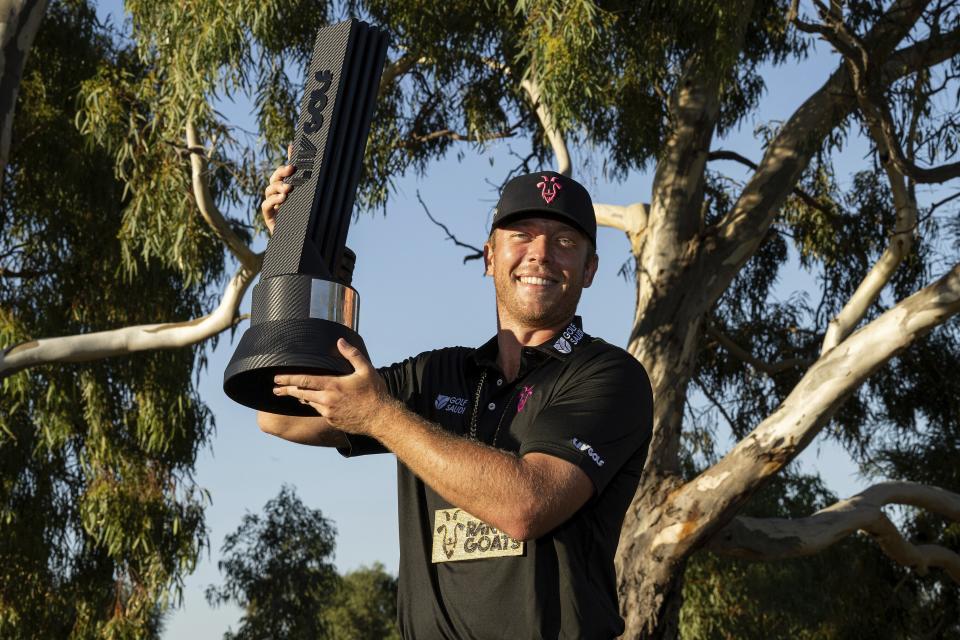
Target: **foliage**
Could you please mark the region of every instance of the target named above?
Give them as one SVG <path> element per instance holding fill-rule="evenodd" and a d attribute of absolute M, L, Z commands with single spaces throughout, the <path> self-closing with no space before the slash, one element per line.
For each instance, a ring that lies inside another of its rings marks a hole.
<path fill-rule="evenodd" d="M 213 423 L 190 381 L 196 365 L 192 348 L 77 365 L 34 368 L 4 378 L 0 407 L 0 636 L 7 638 L 66 637 L 142 638 L 157 635 L 163 610 L 173 601 L 206 538 L 202 495 L 190 478 L 198 450 L 207 440 Z M 0 254 L 4 271 L 0 279 L 0 342 L 9 346 L 35 337 L 73 334 L 170 318 L 192 318 L 205 304 L 205 288 L 169 265 L 126 254 L 117 238 L 128 199 L 107 155 L 74 127 L 78 86 L 105 67 L 136 74 L 127 54 L 84 2 L 53 2 L 49 8 L 27 63 L 17 106 L 11 160 L 4 176 L 6 197 L 0 207 Z"/>
<path fill-rule="evenodd" d="M 381 88 L 358 201 L 368 211 L 385 207 L 397 176 L 423 172 L 469 140 L 481 151 L 500 138 L 510 139 L 521 168 L 534 169 L 549 161 L 549 150 L 521 80 L 534 81 L 568 141 L 595 152 L 607 177 L 620 178 L 663 160 L 666 140 L 677 122 L 670 96 L 694 70 L 719 80 L 718 117 L 704 143 L 754 119 L 767 72 L 806 55 L 810 40 L 787 23 L 788 0 L 758 2 L 531 0 L 516 2 L 357 0 L 331 4 L 297 0 L 128 0 L 129 30 L 119 33 L 98 24 L 83 0 L 52 2 L 24 75 L 0 214 L 0 335 L 5 345 L 42 336 L 73 334 L 161 320 L 192 319 L 209 310 L 226 265 L 224 247 L 201 219 L 191 194 L 184 126 L 195 122 L 212 163 L 211 193 L 239 237 L 251 239 L 263 183 L 291 140 L 302 71 L 318 28 L 348 15 L 368 18 L 389 30 L 395 81 Z M 4 379 L 0 431 L 0 523 L 0 636 L 149 636 L 204 541 L 201 497 L 189 476 L 213 423 L 190 381 L 201 361 L 188 349 L 26 371 Z M 823 330 L 880 256 L 894 231 L 895 212 L 876 148 L 853 176 L 840 175 L 833 163 L 867 128 L 856 111 L 815 144 L 815 156 L 783 207 L 759 248 L 709 314 L 708 323 L 762 362 L 809 361 L 818 356 Z M 905 351 L 848 398 L 826 428 L 871 473 L 928 482 L 960 492 L 954 461 L 960 453 L 960 413 L 957 406 L 960 323 L 954 319 Z M 740 439 L 785 398 L 804 372 L 801 364 L 769 376 L 733 355 L 708 333 L 701 342 L 692 379 L 708 409 L 688 407 L 686 469 L 714 460 L 718 429 Z M 949 161 L 957 153 L 956 98 L 960 58 L 903 78 L 882 90 L 908 155 L 921 165 Z M 736 594 L 769 595 L 773 578 L 796 581 L 815 602 L 830 552 L 821 558 L 750 567 L 703 557 L 691 562 L 690 596 L 683 614 L 691 634 L 714 634 L 698 610 L 724 612 Z M 866 318 L 921 287 L 956 259 L 945 231 L 958 228 L 954 209 L 922 206 L 914 247 Z M 895 595 L 922 629 L 952 630 L 960 617 L 956 587 L 937 574 L 921 578 L 909 572 Z M 716 222 L 731 210 L 743 183 L 710 167 L 692 205 L 704 214 L 696 242 L 709 243 Z M 926 36 L 954 33 L 960 21 L 957 1 L 932 2 L 903 46 Z M 782 480 L 752 508 L 783 514 L 787 498 L 809 508 L 828 497 L 817 488 Z M 909 534 L 958 550 L 958 532 L 940 519 L 905 512 Z M 357 585 L 325 591 L 323 607 L 362 626 L 385 605 L 337 609 L 336 599 L 372 590 L 359 576 Z M 864 566 L 882 595 L 898 573 L 857 540 L 841 549 Z M 851 30 L 864 35 L 891 3 L 854 0 L 840 5 Z M 777 623 L 825 638 L 841 629 L 824 604 L 821 626 L 800 630 L 797 621 L 808 613 L 782 604 Z M 256 131 L 247 133 L 216 110 L 216 103 L 250 98 Z M 779 282 L 800 263 L 815 294 L 782 292 Z M 731 587 L 714 603 L 694 589 L 719 580 Z M 781 123 L 758 126 L 757 138 L 770 142 Z M 235 600 L 246 592 L 236 584 L 216 593 Z M 734 615 L 740 634 L 755 609 Z M 822 580 L 841 592 L 841 573 Z M 309 618 L 304 625 L 329 626 L 326 618 Z"/>
<path fill-rule="evenodd" d="M 692 557 L 685 572 L 680 637 L 686 640 L 715 638 L 762 639 L 782 637 L 804 640 L 877 639 L 915 637 L 957 638 L 957 629 L 943 626 L 950 615 L 937 608 L 929 590 L 911 579 L 912 570 L 894 565 L 872 541 L 859 536 L 847 539 L 814 556 L 771 562 L 760 562 L 722 558 L 704 550 Z M 755 517 L 802 518 L 838 500 L 816 477 L 787 475 L 776 478 L 751 499 L 742 514 Z"/>
<path fill-rule="evenodd" d="M 290 486 L 284 486 L 278 496 L 265 503 L 263 517 L 247 513 L 236 531 L 226 536 L 222 550 L 224 558 L 217 564 L 224 575 L 224 586 L 207 588 L 207 599 L 214 605 L 233 601 L 245 610 L 238 631 L 225 633 L 225 638 L 238 640 L 271 637 L 312 639 L 359 640 L 399 637 L 396 627 L 396 580 L 384 571 L 381 565 L 360 569 L 340 578 L 331 562 L 335 545 L 335 532 L 332 524 L 317 510 L 305 506 Z"/>
<path fill-rule="evenodd" d="M 334 603 L 325 614 L 330 632 L 330 640 L 399 640 L 400 636 L 397 624 L 397 579 L 386 572 L 381 564 L 377 563 L 369 567 L 362 567 L 341 577 Z"/>

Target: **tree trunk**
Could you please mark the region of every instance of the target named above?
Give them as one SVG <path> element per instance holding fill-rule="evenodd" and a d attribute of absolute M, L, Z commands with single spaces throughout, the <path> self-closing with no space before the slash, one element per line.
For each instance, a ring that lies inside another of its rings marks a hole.
<path fill-rule="evenodd" d="M 644 473 L 637 495 L 626 514 L 617 556 L 621 610 L 626 622 L 625 638 L 673 638 L 677 636 L 681 601 L 680 592 L 688 545 L 669 546 L 669 552 L 654 551 L 657 533 L 685 514 L 671 510 L 674 494 L 682 485 L 679 466 L 680 435 L 688 384 L 694 370 L 696 349 L 702 330 L 702 316 L 690 318 L 683 314 L 685 287 L 671 286 L 660 288 L 666 295 L 653 301 L 638 321 L 639 334 L 648 337 L 633 339 L 628 350 L 644 364 L 650 378 L 654 396 L 654 429 Z M 678 275 L 686 270 L 678 264 L 674 273 Z M 672 307 L 673 313 L 664 318 Z"/>
<path fill-rule="evenodd" d="M 13 121 L 20 82 L 28 54 L 40 25 L 46 8 L 47 0 L 0 0 L 0 175 L 5 169 L 8 161 L 11 142 Z M 0 197 L 2 197 L 2 181 L 0 181 Z"/>

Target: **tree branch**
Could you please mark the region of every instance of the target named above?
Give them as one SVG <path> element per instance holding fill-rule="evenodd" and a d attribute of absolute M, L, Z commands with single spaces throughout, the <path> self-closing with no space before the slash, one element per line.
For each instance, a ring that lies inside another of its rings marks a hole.
<path fill-rule="evenodd" d="M 521 86 L 526 92 L 534 108 L 554 152 L 556 164 L 556 172 L 569 177 L 573 174 L 569 152 L 564 137 L 557 127 L 551 114 L 546 104 L 543 100 L 539 85 L 531 77 L 521 81 Z"/>
<path fill-rule="evenodd" d="M 706 539 L 729 518 L 766 479 L 778 472 L 799 454 L 826 424 L 845 400 L 873 373 L 898 353 L 960 312 L 960 263 L 942 277 L 901 302 L 851 335 L 836 347 L 822 355 L 810 368 L 779 407 L 717 463 L 673 493 L 671 507 L 677 515 L 661 524 L 652 535 L 651 547 L 663 546 L 687 549 Z"/>
<path fill-rule="evenodd" d="M 198 343 L 221 332 L 235 324 L 237 309 L 249 284 L 258 272 L 241 267 L 230 280 L 218 306 L 212 313 L 197 319 L 181 322 L 140 325 L 93 333 L 51 338 L 43 338 L 22 343 L 6 349 L 0 355 L 0 379 L 29 367 L 58 362 L 83 362 L 148 350 L 177 348 Z"/>
<path fill-rule="evenodd" d="M 918 218 L 916 202 L 909 189 L 903 176 L 895 166 L 888 164 L 885 168 L 891 188 L 896 212 L 896 220 L 894 230 L 889 242 L 883 253 L 864 278 L 838 315 L 829 323 L 821 350 L 822 354 L 833 348 L 849 335 L 866 315 L 870 308 L 879 297 L 883 289 L 891 280 L 900 264 L 913 248 Z M 870 127 L 877 136 L 876 127 Z M 877 144 L 884 145 L 884 141 L 880 139 Z"/>
<path fill-rule="evenodd" d="M 924 576 L 929 566 L 943 568 L 955 582 L 960 582 L 960 554 L 938 545 L 916 545 L 907 541 L 882 510 L 883 505 L 898 504 L 920 507 L 960 523 L 960 495 L 941 489 L 907 482 L 889 482 L 876 485 L 848 499 L 840 501 L 805 518 L 794 519 L 737 517 L 709 539 L 704 548 L 718 554 L 755 560 L 773 560 L 812 555 L 820 552 L 857 531 L 864 531 L 875 539 L 886 554 L 901 565 L 912 567 Z"/>
<path fill-rule="evenodd" d="M 631 239 L 642 234 L 646 227 L 647 223 L 649 208 L 648 204 L 638 202 L 626 206 L 598 203 L 594 203 L 594 212 L 598 225 L 618 229 L 626 233 Z"/>
<path fill-rule="evenodd" d="M 262 255 L 254 253 L 236 234 L 231 228 L 215 203 L 206 180 L 207 170 L 207 159 L 205 149 L 200 145 L 197 130 L 192 121 L 188 120 L 186 124 L 186 135 L 187 147 L 190 153 L 192 183 L 195 200 L 204 219 L 245 269 L 254 272 L 259 272 Z"/>
<path fill-rule="evenodd" d="M 700 268 L 704 284 L 699 302 L 706 310 L 716 301 L 742 266 L 755 252 L 780 208 L 824 140 L 857 106 L 847 65 L 843 64 L 837 68 L 824 85 L 802 104 L 791 116 L 769 144 L 757 170 L 747 183 L 733 207 L 715 227 L 715 237 L 711 237 L 707 249 L 702 252 Z M 914 71 L 941 63 L 960 52 L 960 29 L 942 36 L 936 35 L 886 56 L 875 54 L 878 59 L 886 59 L 881 68 L 880 78 L 886 85 Z M 915 0 L 895 3 L 877 23 L 864 41 L 871 50 L 881 46 L 894 47 L 913 26 L 913 22 L 898 20 L 897 15 L 913 16 L 924 3 Z"/>
<path fill-rule="evenodd" d="M 16 270 L 0 267 L 0 278 L 9 278 L 26 279 L 39 277 L 47 275 L 49 272 L 32 270 Z"/>
<path fill-rule="evenodd" d="M 735 161 L 755 171 L 758 167 L 756 163 L 736 152 L 728 150 L 721 149 L 712 151 L 708 154 L 708 161 L 723 160 Z M 822 204 L 811 195 L 798 187 L 794 187 L 792 193 L 808 206 L 831 216 L 835 212 Z"/>
<path fill-rule="evenodd" d="M 435 131 L 425 134 L 413 134 L 409 137 L 413 142 L 421 143 L 440 138 L 448 138 L 456 141 L 473 142 L 484 142 L 497 139 L 509 138 L 514 136 L 521 123 L 517 123 L 507 129 L 483 135 L 463 134 L 457 132 L 451 129 L 444 129 Z"/>
<path fill-rule="evenodd" d="M 386 65 L 383 71 L 378 88 L 378 96 L 383 95 L 389 87 L 401 77 L 411 70 L 417 64 L 427 60 L 410 53 L 405 53 L 392 63 Z"/>
<path fill-rule="evenodd" d="M 421 196 L 419 190 L 416 190 L 416 196 L 427 216 L 433 223 L 441 228 L 446 234 L 447 238 L 453 241 L 455 245 L 473 251 L 473 253 L 468 255 L 463 258 L 463 263 L 474 260 L 483 258 L 483 250 L 475 246 L 459 241 L 457 237 L 451 232 L 447 226 L 433 217 L 427 206 Z"/>
<path fill-rule="evenodd" d="M 791 358 L 775 363 L 768 363 L 757 358 L 718 329 L 714 323 L 708 322 L 706 326 L 706 333 L 716 341 L 733 356 L 760 371 L 772 377 L 784 371 L 798 367 L 809 366 L 814 360 L 803 358 Z"/>
<path fill-rule="evenodd" d="M 9 157 L 16 103 L 23 70 L 35 37 L 40 27 L 46 8 L 47 0 L 12 0 L 4 3 L 0 10 L 0 176 L 4 173 Z M 0 196 L 2 196 L 2 181 L 0 181 Z"/>
<path fill-rule="evenodd" d="M 929 209 L 925 212 L 926 214 L 925 218 L 931 216 L 936 209 L 960 197 L 960 189 L 957 192 L 938 201 L 931 204 Z"/>
<path fill-rule="evenodd" d="M 832 16 L 820 2 L 815 0 L 822 18 L 826 23 L 820 34 L 843 54 L 850 71 L 850 76 L 860 109 L 872 132 L 879 149 L 882 164 L 891 163 L 902 173 L 919 183 L 941 183 L 960 176 L 960 161 L 932 168 L 920 168 L 903 151 L 890 112 L 882 96 L 882 85 L 877 77 L 879 70 L 873 62 L 873 57 L 864 45 L 839 17 Z"/>

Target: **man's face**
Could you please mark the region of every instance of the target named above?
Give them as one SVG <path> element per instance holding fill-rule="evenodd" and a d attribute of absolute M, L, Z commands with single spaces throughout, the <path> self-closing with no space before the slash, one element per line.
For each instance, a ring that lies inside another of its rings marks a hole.
<path fill-rule="evenodd" d="M 501 325 L 517 324 L 530 329 L 553 328 L 566 322 L 574 315 L 583 288 L 590 286 L 597 268 L 598 260 L 587 237 L 575 228 L 560 221 L 542 218 L 524 218 L 507 224 L 494 230 L 490 240 L 483 248 L 487 272 L 494 280 Z"/>

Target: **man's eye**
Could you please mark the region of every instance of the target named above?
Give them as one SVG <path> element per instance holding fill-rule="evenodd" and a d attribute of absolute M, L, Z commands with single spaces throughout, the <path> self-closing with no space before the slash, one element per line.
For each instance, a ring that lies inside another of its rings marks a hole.
<path fill-rule="evenodd" d="M 574 239 L 567 237 L 560 237 L 558 240 L 559 244 L 565 247 L 572 247 L 576 245 L 576 243 Z"/>
<path fill-rule="evenodd" d="M 518 232 L 513 232 L 510 237 L 514 238 L 521 239 L 521 240 L 529 238 L 529 234 L 524 232 Z"/>

